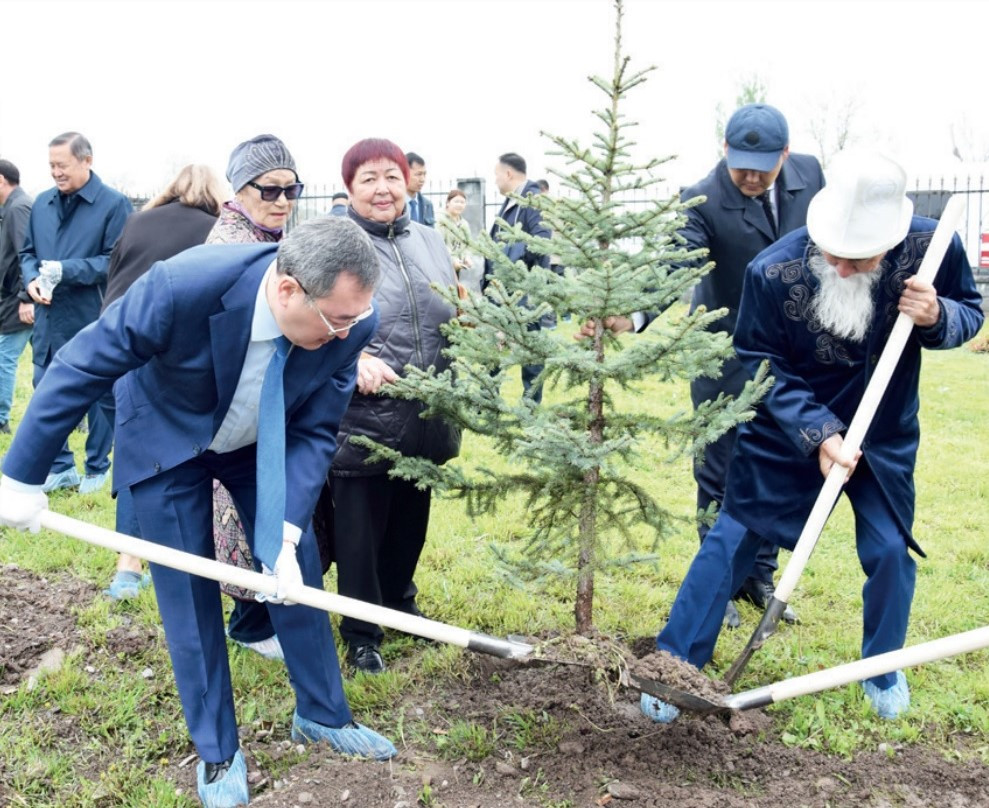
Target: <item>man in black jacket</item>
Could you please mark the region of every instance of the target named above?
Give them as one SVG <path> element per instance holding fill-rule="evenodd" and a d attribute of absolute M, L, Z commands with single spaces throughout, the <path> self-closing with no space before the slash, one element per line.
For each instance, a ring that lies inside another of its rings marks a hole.
<path fill-rule="evenodd" d="M 0 433 L 10 434 L 11 430 L 9 424 L 19 358 L 31 336 L 34 319 L 34 305 L 23 288 L 19 256 L 30 216 L 33 200 L 19 185 L 19 169 L 10 161 L 0 160 L 0 256 Z"/>
<path fill-rule="evenodd" d="M 748 104 L 735 111 L 725 129 L 725 156 L 703 180 L 681 192 L 681 199 L 688 200 L 703 195 L 708 201 L 687 211 L 687 222 L 681 232 L 691 249 L 706 248 L 715 266 L 694 289 L 691 311 L 702 305 L 709 310 L 724 308 L 728 311 L 711 329 L 735 332 L 745 269 L 753 258 L 783 235 L 806 224 L 806 212 L 811 199 L 824 185 L 823 173 L 816 157 L 790 153 L 788 126 L 783 114 L 767 104 Z M 734 428 L 705 449 L 703 461 L 695 463 L 694 474 L 697 485 L 697 503 L 700 511 L 723 501 L 728 466 L 736 438 Z M 737 595 L 764 610 L 774 592 L 773 574 L 777 566 L 778 546 L 765 542 L 751 574 Z M 724 363 L 720 378 L 698 378 L 691 383 L 691 397 L 695 407 L 722 394 L 738 396 L 749 376 L 735 356 Z M 738 613 L 730 602 L 724 620 L 729 627 L 739 626 Z M 704 524 L 697 528 L 702 542 L 708 529 Z M 794 623 L 796 616 L 790 609 L 783 619 Z"/>
<path fill-rule="evenodd" d="M 542 222 L 540 211 L 534 207 L 520 205 L 512 195 L 524 197 L 540 193 L 540 187 L 536 182 L 527 180 L 527 162 L 517 153 L 507 153 L 500 156 L 495 167 L 495 181 L 499 191 L 506 197 L 489 234 L 497 242 L 502 229 L 499 220 L 511 226 L 520 225 L 526 234 L 550 239 L 551 232 Z M 523 392 L 538 404 L 542 397 L 542 385 L 534 382 L 543 369 L 543 365 L 524 365 L 521 370 L 522 376 Z M 522 259 L 529 269 L 536 265 L 549 268 L 549 256 L 539 256 L 529 252 L 521 242 L 507 244 L 504 249 L 507 256 L 515 260 Z M 486 259 L 482 287 L 487 286 L 487 281 L 492 271 L 492 262 Z M 539 321 L 529 324 L 529 330 L 536 331 L 542 329 Z"/>

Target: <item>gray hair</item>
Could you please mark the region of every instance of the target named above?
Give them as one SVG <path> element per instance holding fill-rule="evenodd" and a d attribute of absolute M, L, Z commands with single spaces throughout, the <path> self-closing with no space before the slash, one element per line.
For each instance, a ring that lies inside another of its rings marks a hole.
<path fill-rule="evenodd" d="M 369 237 L 356 223 L 341 217 L 321 217 L 308 220 L 297 226 L 279 243 L 277 269 L 279 273 L 296 278 L 308 294 L 317 299 L 329 295 L 339 275 L 345 273 L 352 274 L 362 288 L 373 289 L 378 283 L 381 271 L 376 251 Z"/>
<path fill-rule="evenodd" d="M 71 147 L 71 153 L 75 159 L 82 161 L 93 156 L 92 146 L 86 137 L 77 132 L 65 132 L 52 140 L 49 144 L 49 148 L 62 145 L 69 143 Z"/>

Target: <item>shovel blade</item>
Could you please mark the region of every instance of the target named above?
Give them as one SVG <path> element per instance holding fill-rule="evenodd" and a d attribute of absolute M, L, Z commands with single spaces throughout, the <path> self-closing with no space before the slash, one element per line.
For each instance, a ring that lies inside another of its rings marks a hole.
<path fill-rule="evenodd" d="M 709 715 L 717 713 L 727 713 L 732 710 L 723 702 L 716 702 L 689 692 L 674 688 L 656 680 L 641 677 L 629 671 L 625 671 L 623 676 L 626 685 L 666 702 L 682 710 L 703 715 Z"/>

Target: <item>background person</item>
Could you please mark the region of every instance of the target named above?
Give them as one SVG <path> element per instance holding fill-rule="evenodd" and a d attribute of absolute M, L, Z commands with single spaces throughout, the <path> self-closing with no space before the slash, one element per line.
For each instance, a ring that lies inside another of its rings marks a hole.
<path fill-rule="evenodd" d="M 271 134 L 262 134 L 241 143 L 232 151 L 227 170 L 227 178 L 235 192 L 234 198 L 224 203 L 220 217 L 206 239 L 206 244 L 239 244 L 277 242 L 281 239 L 296 200 L 301 196 L 304 186 L 299 179 L 292 155 L 281 140 Z M 235 600 L 228 624 L 228 636 L 236 643 L 271 659 L 285 659 L 267 610 L 255 600 L 253 592 L 224 584 L 220 588 Z M 255 567 L 237 508 L 221 482 L 217 480 L 214 487 L 214 532 L 217 560 L 250 569 Z"/>
<path fill-rule="evenodd" d="M 465 193 L 458 189 L 452 189 L 447 195 L 445 209 L 438 214 L 437 227 L 451 256 L 453 268 L 459 280 L 463 271 L 473 268 L 473 262 L 469 250 L 470 243 L 472 236 L 469 225 L 463 215 L 467 202 Z"/>
<path fill-rule="evenodd" d="M 496 184 L 500 193 L 506 196 L 490 232 L 492 238 L 498 242 L 502 227 L 498 220 L 503 220 L 510 226 L 521 225 L 523 231 L 530 235 L 545 238 L 552 236 L 550 230 L 543 224 L 540 212 L 535 207 L 523 207 L 511 195 L 523 197 L 540 193 L 538 183 L 527 180 L 525 159 L 515 153 L 507 153 L 500 156 L 494 170 Z M 513 260 L 522 260 L 529 269 L 537 265 L 547 269 L 549 265 L 549 256 L 530 253 L 521 242 L 505 245 L 504 253 Z M 543 369 L 540 364 L 521 367 L 523 392 L 538 404 L 542 397 L 542 385 L 534 382 Z M 486 260 L 482 288 L 487 285 L 487 279 L 493 270 L 490 260 Z M 530 331 L 541 330 L 541 323 L 537 321 L 528 325 Z"/>
<path fill-rule="evenodd" d="M 10 416 L 16 384 L 16 375 L 19 359 L 31 336 L 34 319 L 34 304 L 26 292 L 23 284 L 19 254 L 22 248 L 30 217 L 33 200 L 20 186 L 20 173 L 16 166 L 8 160 L 0 160 L 0 249 L 0 433 L 10 434 Z"/>
<path fill-rule="evenodd" d="M 427 176 L 426 166 L 423 158 L 414 152 L 407 152 L 405 157 L 409 170 L 407 182 L 408 207 L 412 221 L 430 227 L 434 227 L 436 222 L 433 203 L 421 193 Z"/>
<path fill-rule="evenodd" d="M 290 736 L 298 743 L 325 741 L 337 753 L 384 760 L 397 754 L 393 745 L 378 733 L 354 723 L 343 689 L 328 617 L 324 611 L 283 602 L 286 590 L 301 584 L 322 588 L 318 552 L 308 524 L 336 446 L 337 426 L 353 391 L 358 356 L 378 325 L 371 299 L 380 272 L 374 250 L 360 228 L 345 220 L 323 216 L 300 225 L 282 245 L 200 246 L 154 266 L 96 321 L 61 350 L 32 400 L 4 461 L 0 490 L 0 521 L 16 528 L 38 530 L 47 499 L 40 489 L 51 459 L 84 411 L 120 381 L 115 486 L 130 488 L 143 538 L 206 558 L 212 558 L 212 480 L 221 479 L 243 512 L 251 545 L 277 578 L 277 596 L 264 603 L 280 635 L 296 703 Z M 197 768 L 199 798 L 210 808 L 230 808 L 248 803 L 247 768 L 240 746 L 219 589 L 215 581 L 152 563 L 156 594 L 186 724 L 201 760 Z M 257 446 L 266 404 L 262 380 L 280 357 L 284 416 L 269 414 L 281 429 L 281 475 L 271 473 L 280 463 L 258 464 L 278 442 Z M 261 510 L 255 536 L 258 497 L 273 486 L 280 489 L 276 514 Z"/>
<path fill-rule="evenodd" d="M 105 288 L 109 257 L 133 206 L 123 194 L 104 185 L 92 169 L 93 149 L 87 138 L 76 132 L 66 132 L 49 143 L 49 164 L 56 186 L 39 195 L 32 209 L 21 255 L 22 276 L 26 291 L 36 305 L 32 343 L 34 370 L 33 385 L 37 387 L 58 350 L 84 327 L 98 318 Z M 84 478 L 80 478 L 75 466 L 75 458 L 66 444 L 56 457 L 43 488 L 48 491 L 79 486 L 79 493 L 96 492 L 107 481 L 113 430 L 97 404 L 89 411 Z"/>
<path fill-rule="evenodd" d="M 432 490 L 418 491 L 414 482 L 389 478 L 387 463 L 366 464 L 367 452 L 348 440 L 360 434 L 407 454 L 421 455 L 439 464 L 459 454 L 460 432 L 441 419 L 422 419 L 423 404 L 378 394 L 382 386 L 394 381 L 407 365 L 444 370 L 450 362 L 442 353 L 447 343 L 439 328 L 456 313 L 430 286 L 433 282 L 452 287 L 456 282 L 449 255 L 438 232 L 411 222 L 406 208 L 409 168 L 399 147 L 386 139 L 366 139 L 354 144 L 343 157 L 342 174 L 350 195 L 349 218 L 367 233 L 377 252 L 383 273 L 374 297 L 380 318 L 379 329 L 360 357 L 356 392 L 340 424 L 339 447 L 313 523 L 324 543 L 333 543 L 339 594 L 421 616 L 413 577 L 427 534 Z M 344 616 L 339 631 L 347 646 L 347 661 L 357 670 L 378 674 L 386 668 L 380 653 L 381 627 Z"/>
<path fill-rule="evenodd" d="M 348 203 L 348 196 L 346 192 L 340 191 L 334 193 L 331 198 L 331 208 L 328 215 L 333 216 L 343 217 L 347 215 Z"/>
<path fill-rule="evenodd" d="M 203 243 L 217 221 L 224 193 L 217 177 L 209 167 L 204 165 L 186 165 L 162 192 L 148 202 L 140 213 L 133 214 L 128 218 L 111 256 L 108 270 L 106 294 L 102 311 L 125 293 L 130 286 L 156 263 L 168 259 L 189 248 Z M 136 597 L 140 589 L 150 584 L 150 577 L 142 574 L 141 559 L 125 554 L 119 554 L 115 575 L 104 594 L 116 600 Z M 139 535 L 139 530 L 129 490 L 125 488 L 118 491 L 116 499 L 116 530 L 127 535 Z M 101 398 L 101 406 L 109 424 L 115 424 L 115 403 L 112 393 Z"/>
<path fill-rule="evenodd" d="M 656 646 L 701 668 L 711 659 L 727 601 L 749 573 L 764 537 L 791 550 L 834 463 L 849 468 L 845 489 L 855 516 L 856 549 L 864 572 L 862 657 L 869 657 L 903 647 L 916 578 L 916 565 L 908 550 L 924 555 L 912 534 L 915 501 L 913 476 L 919 439 L 918 392 L 922 349 L 954 348 L 976 335 L 985 318 L 962 242 L 956 233 L 932 285 L 915 277 L 936 222 L 911 215 L 914 207 L 905 195 L 906 175 L 894 161 L 873 153 L 842 153 L 833 160 L 828 186 L 811 201 L 806 228 L 799 228 L 757 256 L 747 269 L 734 342 L 739 358 L 751 375 L 767 360 L 776 382 L 750 421 L 739 426 L 722 508 L 682 583 Z M 854 415 L 899 311 L 909 315 L 915 325 L 857 458 L 842 457 L 842 437 Z M 863 687 L 874 710 L 883 718 L 895 718 L 908 708 L 911 696 L 903 673 L 899 672 L 867 679 Z M 657 722 L 672 721 L 677 710 L 643 693 L 640 709 Z"/>

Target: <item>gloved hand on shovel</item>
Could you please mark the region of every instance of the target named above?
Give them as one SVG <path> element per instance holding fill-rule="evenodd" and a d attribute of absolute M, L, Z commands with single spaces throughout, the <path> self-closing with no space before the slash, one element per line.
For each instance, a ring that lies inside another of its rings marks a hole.
<path fill-rule="evenodd" d="M 21 530 L 29 530 L 36 534 L 40 529 L 41 514 L 48 509 L 48 500 L 42 489 L 42 485 L 32 485 L 15 480 L 6 475 L 0 481 L 0 523 Z"/>
<path fill-rule="evenodd" d="M 300 529 L 286 522 L 283 527 L 283 539 L 282 548 L 275 562 L 273 570 L 262 564 L 262 572 L 266 575 L 274 575 L 277 579 L 277 590 L 275 595 L 270 595 L 263 593 L 257 593 L 255 597 L 257 601 L 288 605 L 295 605 L 293 601 L 286 599 L 286 595 L 291 589 L 303 585 L 303 580 L 297 557 L 297 548 L 301 533 Z"/>

